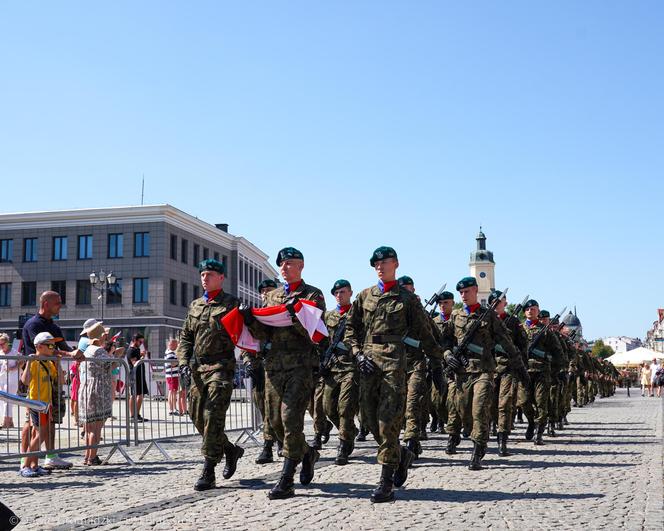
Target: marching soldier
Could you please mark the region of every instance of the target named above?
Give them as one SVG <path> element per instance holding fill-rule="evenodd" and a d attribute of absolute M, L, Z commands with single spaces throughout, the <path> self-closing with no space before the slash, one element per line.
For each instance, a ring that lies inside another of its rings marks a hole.
<path fill-rule="evenodd" d="M 235 366 L 234 344 L 221 322 L 222 317 L 240 304 L 237 298 L 223 291 L 225 272 L 224 265 L 217 260 L 207 259 L 198 264 L 204 295 L 192 302 L 183 326 L 178 347 L 176 352 L 183 381 L 189 389 L 189 415 L 203 438 L 201 452 L 205 459 L 203 471 L 193 489 L 200 491 L 215 488 L 215 467 L 225 455 L 224 479 L 230 479 L 235 472 L 238 460 L 244 453 L 244 449 L 231 443 L 224 432 L 226 412 L 230 404 Z"/>
<path fill-rule="evenodd" d="M 261 452 L 255 461 L 258 464 L 265 464 L 273 462 L 273 448 L 276 437 L 270 423 L 269 418 L 266 414 L 265 403 L 265 379 L 264 360 L 265 352 L 271 348 L 271 343 L 263 343 L 261 352 L 255 354 L 245 351 L 242 352 L 242 359 L 245 366 L 245 374 L 252 379 L 252 398 L 256 407 L 260 412 L 263 424 L 263 432 L 264 444 Z M 277 283 L 271 279 L 265 279 L 258 286 L 258 291 L 264 306 L 267 293 L 277 288 Z"/>
<path fill-rule="evenodd" d="M 453 395 L 455 386 L 453 378 L 447 380 L 439 391 L 434 385 L 431 390 L 432 422 L 431 432 L 436 431 L 443 433 L 446 424 L 450 415 L 458 417 L 454 402 L 454 398 L 450 399 L 450 389 Z M 440 312 L 433 320 L 434 324 L 438 329 L 441 337 L 445 335 L 446 330 L 451 324 L 450 318 L 454 307 L 454 294 L 448 291 L 443 291 L 438 297 L 437 302 Z M 455 453 L 455 445 L 446 452 L 447 453 Z M 457 446 L 459 441 L 456 441 Z"/>
<path fill-rule="evenodd" d="M 559 344 L 561 356 L 558 359 L 554 358 L 551 361 L 551 383 L 549 395 L 549 420 L 547 428 L 547 435 L 552 437 L 556 435 L 555 430 L 562 419 L 561 407 L 562 409 L 562 395 L 564 389 L 569 361 L 565 342 L 562 340 L 560 332 L 557 326 L 549 329 L 555 339 Z M 551 322 L 550 311 L 542 310 L 539 317 L 543 325 L 546 326 Z"/>
<path fill-rule="evenodd" d="M 310 338 L 308 333 L 295 316 L 294 307 L 298 300 L 312 300 L 318 308 L 325 312 L 324 296 L 319 289 L 304 282 L 301 275 L 304 265 L 303 253 L 292 247 L 287 247 L 279 251 L 276 261 L 285 284 L 266 294 L 265 307 L 285 305 L 293 320 L 293 325 L 285 327 L 272 327 L 259 322 L 248 308 L 241 310 L 245 323 L 255 338 L 271 342 L 271 349 L 266 353 L 264 362 L 266 375 L 265 389 L 266 399 L 266 414 L 277 437 L 283 444 L 284 463 L 280 479 L 269 493 L 269 499 L 283 499 L 294 496 L 294 476 L 297 466 L 301 461 L 300 484 L 307 485 L 313 480 L 315 466 L 320 454 L 306 443 L 304 432 L 304 418 L 313 387 L 313 369 L 318 366 L 317 348 Z"/>
<path fill-rule="evenodd" d="M 483 312 L 478 301 L 478 289 L 477 280 L 473 277 L 465 277 L 457 283 L 456 288 L 465 307 L 453 311 L 451 318 L 452 324 L 445 336 L 446 343 L 445 360 L 447 364 L 456 374 L 456 386 L 457 406 L 462 416 L 472 418 L 472 430 L 470 437 L 474 444 L 473 454 L 469 466 L 469 470 L 481 470 L 481 459 L 485 456 L 489 433 L 490 415 L 493 396 L 493 381 L 496 365 L 493 352 L 500 345 L 509 361 L 509 367 L 518 372 L 523 368 L 519 353 L 514 346 L 507 331 L 494 311 Z M 478 319 L 482 319 L 481 325 L 476 330 L 472 337 L 467 337 L 470 342 L 465 353 L 468 362 L 466 367 L 456 355 L 454 346 L 460 344 L 465 340 L 469 330 Z M 450 433 L 450 437 L 458 438 L 458 431 Z"/>
<path fill-rule="evenodd" d="M 378 285 L 362 290 L 353 303 L 348 318 L 345 341 L 350 347 L 360 373 L 362 419 L 379 445 L 377 460 L 382 465 L 380 483 L 372 493 L 371 500 L 374 504 L 394 500 L 393 486 L 401 487 L 407 479 L 408 469 L 414 457 L 412 452 L 399 444 L 399 437 L 404 415 L 407 357 L 404 339 L 419 340 L 430 355 L 440 358 L 441 350 L 431 332 L 426 315 L 419 301 L 413 294 L 399 286 L 396 279 L 396 271 L 399 265 L 396 251 L 390 247 L 380 247 L 371 254 L 370 265 L 377 271 Z"/>
<path fill-rule="evenodd" d="M 355 438 L 358 433 L 354 420 L 359 406 L 359 389 L 357 369 L 349 348 L 343 341 L 348 313 L 351 307 L 352 288 L 350 283 L 343 278 L 335 282 L 330 293 L 335 297 L 337 304 L 336 309 L 326 312 L 324 320 L 330 335 L 330 345 L 321 369 L 325 384 L 323 394 L 323 403 L 325 414 L 339 430 L 339 443 L 335 462 L 338 466 L 347 464 L 349 457 L 353 450 Z"/>

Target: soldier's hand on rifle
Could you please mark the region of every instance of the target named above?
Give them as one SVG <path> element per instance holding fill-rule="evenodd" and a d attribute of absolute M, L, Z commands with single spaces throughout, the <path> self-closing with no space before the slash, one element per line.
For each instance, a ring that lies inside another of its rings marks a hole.
<path fill-rule="evenodd" d="M 449 368 L 450 368 L 455 372 L 459 372 L 463 366 L 460 361 L 451 351 L 447 351 L 445 355 L 445 360 Z"/>
<path fill-rule="evenodd" d="M 192 372 L 191 368 L 189 364 L 182 364 L 179 368 L 182 381 L 186 388 L 188 388 L 191 386 L 192 376 Z"/>
<path fill-rule="evenodd" d="M 444 387 L 445 384 L 443 375 L 443 371 L 442 367 L 437 367 L 431 370 L 432 382 L 435 388 L 442 394 Z"/>
<path fill-rule="evenodd" d="M 369 375 L 373 373 L 378 368 L 371 358 L 368 357 L 361 352 L 357 354 L 356 359 L 358 368 L 362 374 Z"/>
<path fill-rule="evenodd" d="M 244 322 L 247 326 L 251 325 L 255 320 L 255 316 L 253 315 L 251 307 L 244 304 L 240 304 L 238 308 L 239 313 L 242 315 Z"/>

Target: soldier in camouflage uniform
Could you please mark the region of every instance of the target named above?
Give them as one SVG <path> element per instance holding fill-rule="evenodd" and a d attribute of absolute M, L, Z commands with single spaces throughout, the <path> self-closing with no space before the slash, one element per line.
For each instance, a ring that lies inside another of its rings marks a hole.
<path fill-rule="evenodd" d="M 313 387 L 313 368 L 318 366 L 319 361 L 317 347 L 311 340 L 308 333 L 295 316 L 295 306 L 298 300 L 312 300 L 320 310 L 325 311 L 324 296 L 318 288 L 307 284 L 302 280 L 301 273 L 304 266 L 304 257 L 300 251 L 291 246 L 279 251 L 276 262 L 285 283 L 266 295 L 265 307 L 284 305 L 292 317 L 293 325 L 285 327 L 271 327 L 255 319 L 250 309 L 241 310 L 245 323 L 255 338 L 271 342 L 271 349 L 266 353 L 264 362 L 266 374 L 265 390 L 266 400 L 266 412 L 276 436 L 283 444 L 284 463 L 281 477 L 269 494 L 270 499 L 282 499 L 294 496 L 293 479 L 297 465 L 301 462 L 300 483 L 307 486 L 313 478 L 315 464 L 320 454 L 306 443 L 304 432 L 304 418 Z"/>
<path fill-rule="evenodd" d="M 246 351 L 242 351 L 242 358 L 245 368 L 245 373 L 252 381 L 252 398 L 256 408 L 260 411 L 261 417 L 263 424 L 263 432 L 264 444 L 261 452 L 255 461 L 258 464 L 265 464 L 273 462 L 273 448 L 276 437 L 272 428 L 265 410 L 265 381 L 264 358 L 265 354 L 271 347 L 271 343 L 263 343 L 261 352 L 255 353 Z M 265 279 L 258 286 L 258 290 L 264 305 L 266 294 L 277 288 L 277 283 L 271 279 Z"/>
<path fill-rule="evenodd" d="M 420 345 L 406 344 L 407 361 L 406 374 L 406 398 L 404 419 L 405 427 L 403 438 L 408 449 L 418 458 L 422 451 L 420 440 L 422 433 L 425 429 L 424 416 L 424 408 L 427 395 L 430 392 L 427 385 L 427 365 L 428 359 Z M 434 386 L 441 389 L 443 385 L 443 375 L 440 360 L 434 359 L 435 365 L 432 369 L 432 377 L 435 381 Z M 415 290 L 413 278 L 407 276 L 403 276 L 398 279 L 399 286 L 414 294 Z M 429 322 L 429 317 L 425 313 L 432 335 L 439 336 L 438 329 Z M 416 296 L 418 303 L 420 298 Z"/>
<path fill-rule="evenodd" d="M 547 424 L 551 373 L 551 360 L 558 364 L 562 354 L 560 344 L 550 331 L 544 331 L 534 349 L 531 345 L 534 338 L 545 326 L 538 320 L 540 310 L 537 301 L 530 299 L 524 306 L 526 321 L 522 325 L 528 337 L 529 344 L 528 355 L 528 372 L 532 383 L 519 390 L 518 403 L 528 420 L 528 425 L 525 436 L 527 440 L 532 440 L 535 433 L 535 445 L 544 445 L 542 437 Z"/>
<path fill-rule="evenodd" d="M 465 307 L 453 311 L 450 319 L 452 323 L 444 336 L 446 349 L 445 354 L 445 362 L 455 373 L 457 407 L 462 416 L 471 417 L 473 421 L 470 437 L 474 444 L 473 454 L 469 466 L 469 470 L 481 470 L 481 460 L 485 455 L 488 440 L 494 377 L 496 366 L 494 351 L 499 344 L 508 358 L 508 366 L 516 372 L 524 372 L 520 354 L 512 343 L 508 332 L 494 311 L 487 312 L 481 324 L 470 340 L 467 350 L 463 353 L 469 361 L 465 367 L 457 356 L 455 347 L 465 339 L 469 329 L 484 313 L 478 301 L 478 289 L 477 280 L 473 277 L 465 277 L 457 283 L 456 288 Z M 452 431 L 448 436 L 458 439 L 459 433 Z M 448 423 L 448 428 L 456 429 Z"/>
<path fill-rule="evenodd" d="M 555 429 L 561 416 L 561 392 L 566 379 L 567 370 L 569 363 L 569 357 L 566 350 L 566 345 L 562 342 L 557 324 L 553 324 L 549 329 L 554 339 L 559 345 L 561 354 L 559 358 L 554 357 L 550 362 L 551 366 L 551 380 L 549 394 L 549 415 L 547 429 L 547 435 L 555 437 Z M 545 327 L 550 324 L 550 313 L 546 310 L 540 310 L 539 319 Z"/>
<path fill-rule="evenodd" d="M 370 265 L 377 271 L 378 285 L 363 290 L 352 304 L 347 323 L 345 340 L 355 358 L 360 374 L 362 418 L 378 443 L 378 462 L 382 465 L 380 483 L 371 495 L 372 502 L 379 503 L 394 500 L 394 486 L 401 487 L 407 479 L 408 469 L 414 457 L 413 453 L 404 446 L 399 446 L 399 433 L 403 422 L 405 399 L 407 355 L 403 338 L 417 339 L 431 356 L 440 357 L 442 353 L 431 332 L 426 315 L 419 301 L 413 294 L 399 286 L 396 280 L 396 270 L 399 264 L 396 251 L 390 247 L 378 247 L 370 259 Z"/>
<path fill-rule="evenodd" d="M 339 344 L 331 344 L 329 348 L 333 349 L 329 354 L 329 365 L 321 368 L 325 384 L 323 395 L 323 402 L 325 414 L 339 430 L 339 443 L 335 462 L 338 466 L 347 464 L 349 457 L 353 450 L 355 438 L 358 433 L 354 420 L 359 407 L 359 377 L 355 363 L 348 346 L 343 342 L 345 330 L 345 325 L 351 305 L 352 288 L 348 280 L 340 279 L 335 282 L 330 292 L 335 298 L 338 306 L 333 310 L 326 312 L 324 319 L 329 332 L 330 341 L 339 336 Z"/>
<path fill-rule="evenodd" d="M 450 416 L 454 416 L 458 417 L 454 397 L 450 398 L 450 391 L 454 396 L 455 390 L 455 383 L 453 378 L 448 378 L 441 389 L 439 391 L 436 386 L 432 386 L 431 393 L 431 401 L 433 416 L 431 431 L 443 432 Z M 442 339 L 445 334 L 447 328 L 451 326 L 450 318 L 454 307 L 454 294 L 448 291 L 443 291 L 438 297 L 437 301 L 440 313 L 434 317 L 433 322 L 437 328 Z M 455 453 L 454 448 L 449 448 L 449 453 Z"/>
<path fill-rule="evenodd" d="M 176 352 L 183 381 L 189 389 L 189 415 L 203 438 L 201 450 L 205 460 L 202 474 L 194 486 L 194 490 L 207 490 L 215 487 L 215 466 L 226 456 L 223 478 L 228 479 L 235 473 L 238 459 L 245 453 L 242 448 L 231 443 L 224 432 L 226 413 L 231 399 L 235 366 L 234 344 L 221 322 L 224 316 L 239 305 L 238 299 L 222 290 L 225 270 L 223 264 L 215 260 L 207 259 L 198 264 L 204 295 L 191 303 L 182 329 L 178 348 Z"/>
<path fill-rule="evenodd" d="M 507 300 L 503 297 L 494 310 L 508 331 L 513 344 L 519 354 L 519 361 L 510 362 L 510 358 L 506 354 L 505 350 L 499 342 L 496 346 L 495 353 L 497 367 L 494 382 L 494 396 L 492 412 L 493 420 L 496 426 L 500 457 L 510 456 L 507 446 L 508 438 L 512 428 L 514 399 L 517 389 L 518 375 L 525 377 L 526 372 L 524 362 L 528 346 L 527 338 L 521 326 L 517 316 L 512 316 L 506 313 Z M 496 290 L 489 296 L 489 305 L 493 304 L 495 300 L 503 296 L 502 291 Z"/>

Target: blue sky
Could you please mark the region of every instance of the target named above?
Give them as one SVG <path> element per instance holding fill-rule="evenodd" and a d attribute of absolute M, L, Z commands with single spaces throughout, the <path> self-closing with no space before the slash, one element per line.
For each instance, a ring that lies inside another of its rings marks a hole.
<path fill-rule="evenodd" d="M 495 254 L 497 287 L 509 286 L 515 301 L 528 293 L 551 311 L 575 304 L 588 337 L 615 335 L 643 336 L 663 305 L 661 225 L 664 155 L 664 75 L 662 70 L 664 5 L 659 1 L 461 2 L 121 2 L 0 2 L 0 172 L 4 212 L 139 204 L 141 175 L 146 177 L 145 203 L 169 203 L 208 222 L 228 222 L 232 233 L 243 235 L 274 256 L 279 248 L 293 244 L 306 254 L 305 279 L 327 292 L 336 278 L 347 277 L 358 291 L 376 280 L 367 260 L 375 246 L 392 244 L 400 254 L 400 273 L 414 277 L 417 291 L 427 296 L 444 281 L 451 285 L 468 272 L 468 260 L 480 223 Z"/>

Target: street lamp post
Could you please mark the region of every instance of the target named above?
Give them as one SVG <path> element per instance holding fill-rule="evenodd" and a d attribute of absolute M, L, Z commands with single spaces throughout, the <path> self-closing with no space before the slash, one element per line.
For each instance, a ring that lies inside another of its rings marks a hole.
<path fill-rule="evenodd" d="M 106 274 L 102 269 L 98 274 L 93 271 L 89 276 L 90 283 L 99 293 L 98 300 L 101 300 L 101 319 L 103 322 L 104 314 L 104 309 L 105 295 L 108 286 L 111 286 L 115 284 L 117 279 L 113 273 Z"/>

